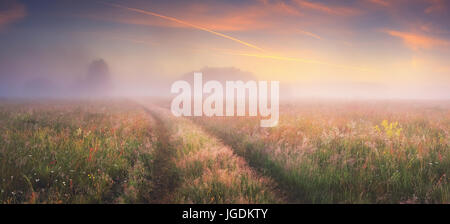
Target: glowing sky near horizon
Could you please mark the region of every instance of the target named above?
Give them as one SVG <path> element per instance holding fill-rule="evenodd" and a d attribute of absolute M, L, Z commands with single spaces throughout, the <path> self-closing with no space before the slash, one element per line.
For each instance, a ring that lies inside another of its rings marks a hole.
<path fill-rule="evenodd" d="M 94 59 L 101 58 L 108 63 L 115 78 L 119 82 L 134 84 L 153 82 L 179 77 L 188 72 L 199 70 L 204 67 L 234 67 L 255 74 L 258 78 L 296 83 L 339 83 L 343 82 L 360 83 L 374 83 L 378 85 L 421 86 L 450 88 L 450 2 L 443 0 L 344 0 L 340 1 L 310 0 L 176 1 L 146 1 L 142 0 L 120 1 L 71 1 L 67 0 L 53 1 L 48 0 L 36 1 L 4 0 L 0 5 L 0 78 L 3 83 L 24 81 L 42 76 L 58 80 L 73 80 L 83 73 L 87 64 Z"/>

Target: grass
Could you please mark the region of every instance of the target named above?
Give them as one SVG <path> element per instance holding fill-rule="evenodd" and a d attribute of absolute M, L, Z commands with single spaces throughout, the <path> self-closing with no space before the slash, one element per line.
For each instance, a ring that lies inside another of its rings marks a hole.
<path fill-rule="evenodd" d="M 121 100 L 109 101 L 40 101 L 35 103 L 28 101 L 5 101 L 0 104 L 0 165 L 0 202 L 5 203 L 263 203 L 278 202 L 272 191 L 273 184 L 266 178 L 259 177 L 249 169 L 244 160 L 233 154 L 231 149 L 225 146 L 186 119 L 175 119 L 166 111 L 153 108 L 147 110 L 134 102 Z"/>
<path fill-rule="evenodd" d="M 450 138 L 450 102 L 377 101 L 365 102 L 296 102 L 281 105 L 279 126 L 271 128 L 259 128 L 259 117 L 198 117 L 191 119 L 173 117 L 168 110 L 155 106 L 142 106 L 132 101 L 117 100 L 49 100 L 45 101 L 7 100 L 0 101 L 0 203 L 450 203 Z"/>
<path fill-rule="evenodd" d="M 175 165 L 175 169 L 179 178 L 179 185 L 171 194 L 171 202 L 178 203 L 273 203 L 281 201 L 272 192 L 274 184 L 269 179 L 260 177 L 250 170 L 243 159 L 236 156 L 229 147 L 225 146 L 212 136 L 207 134 L 189 120 L 181 118 L 173 118 L 169 111 L 161 109 L 156 112 L 158 117 L 164 122 L 170 135 L 170 140 L 171 148 L 175 150 L 172 161 Z"/>
<path fill-rule="evenodd" d="M 10 102 L 2 103 L 0 107 L 0 201 L 4 203 L 107 203 L 130 202 L 147 202 L 148 194 L 152 191 L 151 170 L 154 137 L 151 130 L 152 120 L 135 105 L 129 102 L 68 102 L 54 101 L 42 103 L 22 102 Z"/>
<path fill-rule="evenodd" d="M 300 203 L 450 203 L 449 175 L 450 171 L 450 153 L 449 140 L 450 116 L 447 104 L 439 106 L 422 103 L 381 102 L 372 104 L 359 102 L 360 103 L 308 103 L 292 105 L 286 105 L 282 108 L 279 126 L 272 128 L 259 128 L 259 118 L 199 118 L 195 120 L 213 134 L 217 135 L 248 161 L 250 165 L 276 180 L 290 194 L 289 201 Z"/>

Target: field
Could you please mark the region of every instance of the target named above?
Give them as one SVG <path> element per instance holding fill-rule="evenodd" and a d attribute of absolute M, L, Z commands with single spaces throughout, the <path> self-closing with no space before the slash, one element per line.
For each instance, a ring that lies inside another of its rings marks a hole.
<path fill-rule="evenodd" d="M 450 102 L 434 101 L 311 101 L 285 102 L 280 106 L 280 124 L 273 128 L 259 128 L 259 117 L 219 117 L 175 118 L 166 107 L 167 103 L 150 104 L 149 100 L 140 101 L 112 99 L 108 100 L 0 100 L 0 203 L 450 203 Z"/>
<path fill-rule="evenodd" d="M 300 105 L 289 104 L 282 106 L 280 124 L 272 129 L 258 128 L 260 118 L 206 118 L 198 119 L 198 123 L 230 145 L 254 167 L 264 174 L 276 180 L 288 195 L 288 201 L 296 203 L 450 203 L 450 193 L 449 176 L 450 172 L 450 140 L 448 135 L 450 130 L 450 116 L 448 104 L 440 102 L 431 103 L 417 102 L 322 102 L 318 103 L 304 102 Z"/>

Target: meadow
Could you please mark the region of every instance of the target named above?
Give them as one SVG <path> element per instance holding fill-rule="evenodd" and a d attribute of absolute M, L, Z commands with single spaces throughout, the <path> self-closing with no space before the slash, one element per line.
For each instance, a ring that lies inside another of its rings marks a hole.
<path fill-rule="evenodd" d="M 449 175 L 450 171 L 450 115 L 448 102 L 392 101 L 375 101 L 371 102 L 355 101 L 305 101 L 285 104 L 280 111 L 281 116 L 279 126 L 272 128 L 259 128 L 259 118 L 244 117 L 238 118 L 200 118 L 195 121 L 228 144 L 253 167 L 263 174 L 276 180 L 288 195 L 288 202 L 297 203 L 450 203 Z"/>
<path fill-rule="evenodd" d="M 42 102 L 24 101 L 7 101 L 1 103 L 0 110 L 0 202 L 5 203 L 90 203 L 147 202 L 151 201 L 150 194 L 153 190 L 152 176 L 155 138 L 152 119 L 135 104 L 127 102 L 46 101 Z"/>
<path fill-rule="evenodd" d="M 450 127 L 450 101 L 317 101 L 307 100 L 283 103 L 280 108 L 279 126 L 263 129 L 259 125 L 260 117 L 205 117 L 185 118 L 172 116 L 165 103 L 150 104 L 148 100 L 135 101 L 122 99 L 102 100 L 0 100 L 0 203 L 450 203 L 450 139 L 448 135 Z"/>

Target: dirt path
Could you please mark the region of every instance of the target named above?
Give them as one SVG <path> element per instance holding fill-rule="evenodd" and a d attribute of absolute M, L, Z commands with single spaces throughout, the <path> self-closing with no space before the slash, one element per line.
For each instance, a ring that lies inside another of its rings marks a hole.
<path fill-rule="evenodd" d="M 200 126 L 209 134 L 214 136 L 222 141 L 226 145 L 233 149 L 237 156 L 241 157 L 246 161 L 250 168 L 260 175 L 270 178 L 276 183 L 276 194 L 283 198 L 286 203 L 294 204 L 299 203 L 305 203 L 301 200 L 303 192 L 289 187 L 293 185 L 286 185 L 286 180 L 293 181 L 290 177 L 286 175 L 282 167 L 271 158 L 269 154 L 260 152 L 265 147 L 258 144 L 254 144 L 244 140 L 246 136 L 241 135 L 237 137 L 225 131 L 221 131 L 210 126 L 201 123 L 194 119 L 197 126 Z"/>
<path fill-rule="evenodd" d="M 170 193 L 174 191 L 179 184 L 179 177 L 175 171 L 175 166 L 173 162 L 173 159 L 175 151 L 173 147 L 170 143 L 170 136 L 166 126 L 158 116 L 158 115 L 151 110 L 150 111 L 147 107 L 143 107 L 145 111 L 149 113 L 156 121 L 156 132 L 158 141 L 155 153 L 154 164 L 153 162 L 154 178 L 154 189 L 150 197 L 151 203 L 171 203 L 170 197 Z"/>
<path fill-rule="evenodd" d="M 195 186 L 186 187 L 186 185 L 192 185 L 191 179 L 187 179 L 182 175 L 183 171 L 179 172 L 175 166 L 175 154 L 181 145 L 174 146 L 174 138 L 171 136 L 173 131 L 187 134 L 194 133 L 201 133 L 211 140 L 217 142 L 212 148 L 200 148 L 203 153 L 197 154 L 200 156 L 213 152 L 212 154 L 217 154 L 215 147 L 220 148 L 224 154 L 221 156 L 231 155 L 234 166 L 239 166 L 238 170 L 229 170 L 230 174 L 230 178 L 241 178 L 246 175 L 254 185 L 264 194 L 263 198 L 270 198 L 271 203 L 278 202 L 286 202 L 286 194 L 280 191 L 277 183 L 273 181 L 265 175 L 253 169 L 246 163 L 244 158 L 236 154 L 233 149 L 221 143 L 221 139 L 204 131 L 200 125 L 193 122 L 189 119 L 181 118 L 174 118 L 174 122 L 186 122 L 190 125 L 190 129 L 181 130 L 177 128 L 173 130 L 169 130 L 168 124 L 166 120 L 161 117 L 163 109 L 166 113 L 171 111 L 169 111 L 147 103 L 144 101 L 135 100 L 156 120 L 157 128 L 158 144 L 156 152 L 156 157 L 154 162 L 155 178 L 155 188 L 152 199 L 154 203 L 169 203 L 174 201 L 173 195 L 177 195 L 177 190 L 182 189 L 182 192 L 188 192 L 192 190 L 198 193 Z M 266 201 L 262 203 L 269 202 L 264 199 L 256 199 L 260 196 L 256 196 L 251 203 L 258 203 L 258 200 Z M 245 191 L 238 194 L 246 195 L 249 192 Z M 190 198 L 190 195 L 183 195 L 182 197 Z M 210 170 L 208 172 L 213 173 L 217 171 Z M 195 151 L 194 154 L 189 154 L 195 156 Z"/>

